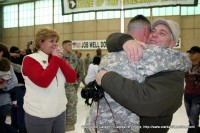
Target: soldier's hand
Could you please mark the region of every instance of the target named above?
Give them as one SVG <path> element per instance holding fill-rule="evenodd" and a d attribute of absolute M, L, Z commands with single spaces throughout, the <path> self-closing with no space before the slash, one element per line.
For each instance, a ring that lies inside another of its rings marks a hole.
<path fill-rule="evenodd" d="M 145 43 L 135 40 L 129 40 L 125 42 L 123 46 L 123 48 L 125 51 L 129 60 L 135 63 L 137 63 L 139 59 L 139 58 L 143 56 L 143 52 L 144 48 L 145 48 L 147 47 Z"/>
<path fill-rule="evenodd" d="M 100 70 L 96 75 L 96 81 L 99 86 L 101 86 L 101 83 L 102 77 L 109 71 L 105 70 Z"/>

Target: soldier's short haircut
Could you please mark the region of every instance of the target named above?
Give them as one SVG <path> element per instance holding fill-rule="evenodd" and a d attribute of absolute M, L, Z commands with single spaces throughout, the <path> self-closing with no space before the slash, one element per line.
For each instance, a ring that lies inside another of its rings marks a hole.
<path fill-rule="evenodd" d="M 66 43 L 72 43 L 72 41 L 70 40 L 64 40 L 62 43 L 62 45 Z"/>
<path fill-rule="evenodd" d="M 145 16 L 141 15 L 136 15 L 136 16 L 132 18 L 129 22 L 128 27 L 128 31 L 129 33 L 135 30 L 140 28 L 142 26 L 146 26 L 150 28 L 151 27 L 151 23 L 150 22 Z"/>

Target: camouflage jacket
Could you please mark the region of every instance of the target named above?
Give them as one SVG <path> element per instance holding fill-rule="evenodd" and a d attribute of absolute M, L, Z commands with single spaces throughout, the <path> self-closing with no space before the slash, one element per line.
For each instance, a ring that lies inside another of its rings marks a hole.
<path fill-rule="evenodd" d="M 63 57 L 72 68 L 77 72 L 78 62 L 78 57 L 71 51 L 68 52 L 63 55 Z M 66 83 L 65 86 L 74 85 L 72 84 L 77 84 L 77 80 L 75 83 Z"/>
<path fill-rule="evenodd" d="M 85 58 L 84 61 L 84 70 L 85 68 L 84 72 L 85 70 L 85 75 L 87 75 L 88 68 L 90 64 L 91 62 L 92 64 L 92 62 L 91 58 Z"/>
<path fill-rule="evenodd" d="M 78 57 L 78 62 L 77 69 L 78 79 L 77 79 L 79 83 L 84 79 L 84 66 L 83 59 L 79 58 Z"/>
<path fill-rule="evenodd" d="M 99 69 L 105 69 L 109 71 L 113 71 L 118 73 L 124 77 L 141 82 L 145 81 L 145 77 L 152 75 L 161 71 L 165 71 L 180 70 L 186 72 L 191 68 L 191 62 L 185 53 L 169 48 L 160 47 L 152 45 L 149 45 L 145 51 L 143 56 L 138 63 L 133 63 L 129 61 L 124 51 L 119 52 L 115 52 L 109 53 L 103 57 L 99 66 Z M 116 102 L 105 92 L 105 98 L 100 99 L 99 107 L 99 111 L 96 123 L 97 130 L 104 133 L 117 132 L 117 129 L 113 126 L 115 122 L 121 132 L 125 133 L 129 132 L 134 133 L 139 133 L 139 117 Z M 98 103 L 94 102 L 90 110 L 90 114 L 86 120 L 87 127 L 94 127 L 95 120 L 96 116 L 97 108 Z M 87 132 L 91 132 L 95 129 L 91 128 L 86 128 L 85 131 Z M 113 118 L 110 109 L 111 107 L 113 114 Z M 106 101 L 107 98 L 108 104 Z"/>

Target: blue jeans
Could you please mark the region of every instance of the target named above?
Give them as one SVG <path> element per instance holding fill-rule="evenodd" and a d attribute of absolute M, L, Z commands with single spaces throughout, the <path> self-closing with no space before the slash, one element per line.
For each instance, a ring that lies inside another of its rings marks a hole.
<path fill-rule="evenodd" d="M 10 125 L 5 123 L 7 114 L 10 110 L 11 109 L 11 105 L 9 104 L 1 106 L 0 107 L 0 132 L 3 133 L 17 133 L 17 131 Z"/>
<path fill-rule="evenodd" d="M 15 129 L 24 130 L 26 129 L 25 124 L 25 119 L 24 121 L 25 117 L 24 119 L 25 115 L 25 112 L 23 108 L 23 106 L 24 100 L 23 100 L 25 93 L 25 86 L 18 86 L 14 88 L 15 90 L 14 89 L 16 96 L 17 103 L 18 107 L 16 108 L 17 107 L 12 107 L 11 112 L 11 124 L 14 128 L 15 126 Z"/>
<path fill-rule="evenodd" d="M 190 126 L 194 126 L 196 128 L 190 128 L 188 129 L 188 133 L 198 133 L 199 123 L 200 106 L 200 93 L 199 95 L 195 94 L 185 94 L 184 97 L 184 101 L 187 115 L 189 120 L 189 124 Z"/>

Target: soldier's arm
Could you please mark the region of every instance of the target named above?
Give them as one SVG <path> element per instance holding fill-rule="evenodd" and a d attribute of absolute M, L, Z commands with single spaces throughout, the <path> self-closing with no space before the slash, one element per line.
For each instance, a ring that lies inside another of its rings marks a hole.
<path fill-rule="evenodd" d="M 108 52 L 116 52 L 121 51 L 123 50 L 123 46 L 125 42 L 129 40 L 133 40 L 132 36 L 128 34 L 120 33 L 113 33 L 109 35 L 106 40 L 106 44 L 107 46 Z"/>
<path fill-rule="evenodd" d="M 78 81 L 81 82 L 81 81 L 84 77 L 84 71 L 83 60 L 81 59 L 80 58 L 78 63 L 79 63 L 77 66 L 77 67 Z"/>
<path fill-rule="evenodd" d="M 107 93 L 117 102 L 120 104 L 138 115 L 151 117 L 167 115 L 172 114 L 181 106 L 182 100 L 183 91 L 184 83 L 184 73 L 179 71 L 174 71 L 172 72 L 162 72 L 152 76 L 148 77 L 144 83 L 138 83 L 137 81 L 133 81 L 129 79 L 124 78 L 120 75 L 114 72 L 109 72 L 104 75 L 101 82 L 102 86 Z"/>
<path fill-rule="evenodd" d="M 78 58 L 74 53 L 73 56 L 73 60 L 74 58 L 73 63 L 73 67 L 75 70 L 76 71 L 77 71 L 78 65 Z"/>
<path fill-rule="evenodd" d="M 125 51 L 127 56 L 130 61 L 134 62 L 138 62 L 139 58 L 143 56 L 143 48 L 146 48 L 146 44 L 136 40 L 134 40 L 132 36 L 128 34 L 120 33 L 114 33 L 110 35 L 109 35 L 107 39 L 106 40 L 107 50 L 110 52 L 116 52 L 124 50 Z"/>

